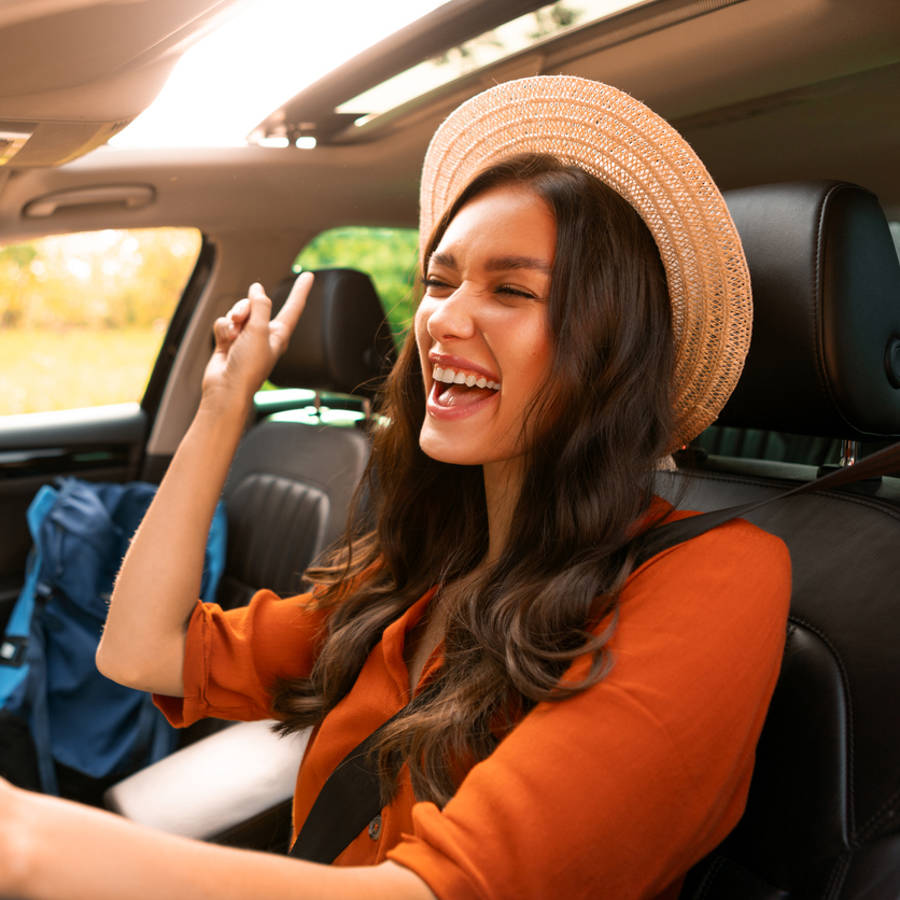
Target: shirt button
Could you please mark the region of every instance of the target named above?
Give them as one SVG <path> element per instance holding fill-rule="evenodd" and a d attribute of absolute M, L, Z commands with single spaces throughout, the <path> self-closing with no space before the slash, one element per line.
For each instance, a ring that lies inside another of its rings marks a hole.
<path fill-rule="evenodd" d="M 368 834 L 371 840 L 376 841 L 380 835 L 382 823 L 382 819 L 380 813 L 372 819 L 368 825 Z"/>

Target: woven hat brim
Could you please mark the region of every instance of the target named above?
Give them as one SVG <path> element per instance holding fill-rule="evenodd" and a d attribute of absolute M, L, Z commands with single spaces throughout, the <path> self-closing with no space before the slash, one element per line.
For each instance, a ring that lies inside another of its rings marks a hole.
<path fill-rule="evenodd" d="M 671 448 L 687 443 L 715 420 L 737 383 L 749 346 L 752 327 L 752 304 L 749 274 L 740 239 L 722 196 L 697 154 L 671 125 L 639 101 L 614 87 L 574 76 L 534 76 L 494 86 L 461 105 L 438 128 L 425 155 L 420 192 L 420 247 L 422 251 L 436 223 L 473 176 L 488 166 L 516 153 L 543 152 L 586 170 L 620 194 L 642 216 L 657 244 L 667 276 L 676 349 L 673 402 L 676 429 Z"/>

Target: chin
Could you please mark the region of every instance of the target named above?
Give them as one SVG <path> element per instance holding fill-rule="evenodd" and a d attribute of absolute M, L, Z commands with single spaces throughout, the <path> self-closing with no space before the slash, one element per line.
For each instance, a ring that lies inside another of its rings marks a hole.
<path fill-rule="evenodd" d="M 423 453 L 436 461 L 449 464 L 465 466 L 480 465 L 486 461 L 483 455 L 466 448 L 459 446 L 459 442 L 423 432 L 420 436 L 419 445 Z"/>

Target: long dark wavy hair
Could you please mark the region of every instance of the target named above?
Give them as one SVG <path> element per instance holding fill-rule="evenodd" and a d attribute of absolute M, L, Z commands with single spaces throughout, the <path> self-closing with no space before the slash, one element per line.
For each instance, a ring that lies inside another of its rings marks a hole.
<path fill-rule="evenodd" d="M 556 219 L 557 237 L 547 310 L 554 349 L 550 374 L 526 418 L 529 443 L 523 480 L 505 548 L 497 560 L 458 592 L 448 613 L 442 664 L 431 690 L 388 728 L 377 750 L 384 802 L 392 795 L 401 766 L 408 764 L 415 796 L 444 805 L 470 766 L 488 756 L 519 719 L 540 701 L 559 701 L 596 683 L 606 673 L 609 630 L 595 627 L 615 610 L 616 597 L 632 567 L 630 545 L 636 523 L 649 511 L 654 471 L 672 434 L 671 385 L 674 354 L 666 281 L 658 250 L 644 222 L 622 198 L 590 174 L 547 155 L 529 154 L 509 158 L 477 175 L 441 219 L 427 243 L 423 269 L 454 215 L 475 196 L 504 184 L 528 188 L 546 203 Z M 318 602 L 330 611 L 321 650 L 310 677 L 278 683 L 273 704 L 285 732 L 320 722 L 350 689 L 385 628 L 433 586 L 448 585 L 475 569 L 489 547 L 482 468 L 447 464 L 427 457 L 417 444 L 426 402 L 419 354 L 411 334 L 386 384 L 382 408 L 387 424 L 375 430 L 371 458 L 345 543 L 327 564 L 306 573 L 318 587 Z M 559 680 L 582 653 L 593 661 L 582 681 Z"/>

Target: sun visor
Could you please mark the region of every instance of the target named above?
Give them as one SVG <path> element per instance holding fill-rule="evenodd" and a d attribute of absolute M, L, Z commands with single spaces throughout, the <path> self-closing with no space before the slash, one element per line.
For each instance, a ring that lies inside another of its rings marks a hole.
<path fill-rule="evenodd" d="M 174 3 L 160 3 L 147 0 L 58 0 L 48 3 L 20 2 L 0 4 L 0 167 L 18 168 L 54 166 L 70 161 L 105 143 L 152 103 L 181 54 L 232 11 L 236 0 L 180 0 Z"/>
<path fill-rule="evenodd" d="M 130 121 L 126 119 L 118 122 L 36 123 L 6 122 L 0 119 L 0 166 L 27 167 L 58 165 L 78 157 L 103 144 Z"/>

